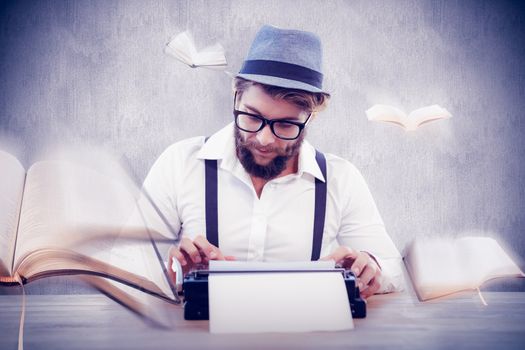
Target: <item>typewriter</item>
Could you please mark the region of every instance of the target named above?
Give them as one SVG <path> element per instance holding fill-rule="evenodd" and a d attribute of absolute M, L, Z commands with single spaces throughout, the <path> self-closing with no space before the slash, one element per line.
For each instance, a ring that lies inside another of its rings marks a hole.
<path fill-rule="evenodd" d="M 208 282 L 208 277 L 210 273 L 215 273 L 208 270 L 198 270 L 191 272 L 185 276 L 182 287 L 184 298 L 184 318 L 187 320 L 209 320 Z M 353 318 L 366 318 L 366 301 L 360 297 L 360 292 L 357 286 L 355 275 L 350 271 L 342 269 L 336 269 L 336 271 L 340 271 L 343 275 Z"/>

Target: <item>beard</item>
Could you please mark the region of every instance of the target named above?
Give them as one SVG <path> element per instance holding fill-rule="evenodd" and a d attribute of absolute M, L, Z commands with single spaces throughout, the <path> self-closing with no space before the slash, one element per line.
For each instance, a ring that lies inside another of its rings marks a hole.
<path fill-rule="evenodd" d="M 294 142 L 283 149 L 277 148 L 269 148 L 277 154 L 267 165 L 262 165 L 257 163 L 251 149 L 258 147 L 260 147 L 256 142 L 243 140 L 242 136 L 239 129 L 236 127 L 234 128 L 236 151 L 238 158 L 244 168 L 250 175 L 267 180 L 270 180 L 276 177 L 285 170 L 288 161 L 299 154 L 299 150 L 304 139 L 305 131 L 302 132 L 298 138 Z"/>

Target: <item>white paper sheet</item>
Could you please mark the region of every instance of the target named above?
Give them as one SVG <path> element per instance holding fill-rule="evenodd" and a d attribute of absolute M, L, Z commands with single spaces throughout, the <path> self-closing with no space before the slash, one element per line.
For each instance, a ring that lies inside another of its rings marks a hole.
<path fill-rule="evenodd" d="M 209 277 L 209 295 L 210 333 L 242 333 L 333 331 L 353 329 L 353 323 L 350 307 L 342 274 L 337 272 L 267 272 L 233 273 L 211 273 Z M 252 261 L 249 269 L 264 269 L 266 263 L 257 263 L 258 267 L 254 268 Z M 294 269 L 292 265 L 284 263 L 281 269 L 286 270 Z M 225 265 L 221 264 L 220 268 L 210 265 L 210 269 L 226 270 Z M 238 269 L 241 264 L 235 262 L 232 267 Z M 271 268 L 276 270 L 276 265 L 272 264 Z M 295 269 L 301 269 L 299 264 Z"/>

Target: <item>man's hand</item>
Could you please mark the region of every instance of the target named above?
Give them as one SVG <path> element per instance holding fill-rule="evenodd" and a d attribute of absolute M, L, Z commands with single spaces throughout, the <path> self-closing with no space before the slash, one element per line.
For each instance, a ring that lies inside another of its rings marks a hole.
<path fill-rule="evenodd" d="M 184 276 L 197 265 L 208 265 L 210 260 L 235 260 L 235 257 L 231 256 L 224 256 L 217 246 L 212 245 L 204 236 L 198 235 L 193 241 L 185 237 L 182 238 L 178 246 L 171 246 L 169 253 L 170 268 L 168 269 L 170 278 L 175 282 L 176 281 L 175 274 L 171 268 L 171 263 L 173 259 L 177 259 L 182 268 Z"/>
<path fill-rule="evenodd" d="M 357 251 L 348 247 L 340 246 L 331 254 L 320 259 L 323 260 L 333 260 L 344 268 L 349 269 L 354 273 L 357 279 L 361 297 L 366 298 L 372 295 L 379 290 L 380 286 L 379 282 L 381 274 L 381 270 L 376 262 L 367 252 Z"/>

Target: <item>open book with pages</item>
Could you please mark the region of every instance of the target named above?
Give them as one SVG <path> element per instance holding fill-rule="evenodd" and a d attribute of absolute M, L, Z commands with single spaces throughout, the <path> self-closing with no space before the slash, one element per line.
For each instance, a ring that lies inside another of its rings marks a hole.
<path fill-rule="evenodd" d="M 159 214 L 154 205 L 135 183 L 119 161 L 102 151 L 90 149 L 54 153 L 42 161 L 35 162 L 27 171 L 15 157 L 0 150 L 0 275 L 0 286 L 13 286 L 29 283 L 40 278 L 62 275 L 78 275 L 99 289 L 136 312 L 162 325 L 168 320 L 161 314 L 165 303 L 173 304 L 178 302 L 177 294 L 168 277 L 159 246 L 172 243 L 175 237 L 172 230 Z M 163 301 L 160 307 L 151 307 L 159 301 Z"/>

